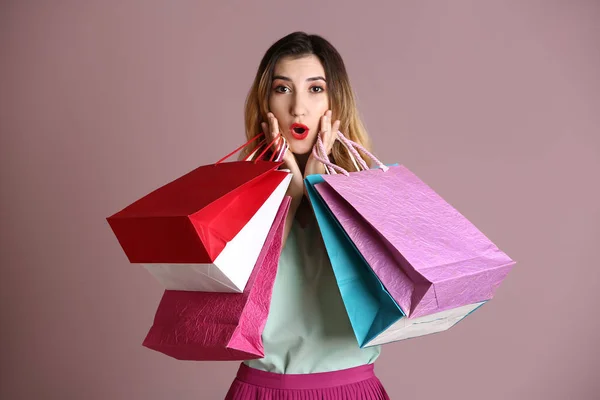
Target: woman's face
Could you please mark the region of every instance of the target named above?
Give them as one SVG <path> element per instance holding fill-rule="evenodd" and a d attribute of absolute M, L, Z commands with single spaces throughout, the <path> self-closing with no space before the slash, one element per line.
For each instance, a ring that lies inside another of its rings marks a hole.
<path fill-rule="evenodd" d="M 310 152 L 316 140 L 320 126 L 320 119 L 329 108 L 329 103 L 324 69 L 318 58 L 314 54 L 300 58 L 293 58 L 289 57 L 280 59 L 275 66 L 269 97 L 269 108 L 278 121 L 280 131 L 290 145 L 290 150 L 296 154 L 305 154 Z"/>

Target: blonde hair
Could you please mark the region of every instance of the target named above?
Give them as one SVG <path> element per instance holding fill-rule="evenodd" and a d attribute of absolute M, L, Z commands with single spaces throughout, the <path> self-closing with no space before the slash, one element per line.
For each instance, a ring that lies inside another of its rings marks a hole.
<path fill-rule="evenodd" d="M 262 132 L 261 123 L 267 121 L 269 95 L 273 73 L 277 61 L 284 57 L 301 57 L 309 55 L 315 55 L 323 65 L 326 76 L 330 107 L 332 111 L 332 120 L 340 119 L 340 131 L 349 139 L 359 144 L 366 149 L 371 152 L 371 144 L 370 139 L 357 110 L 356 101 L 343 60 L 337 50 L 325 39 L 317 35 L 309 35 L 303 32 L 294 32 L 280 39 L 269 48 L 262 59 L 245 102 L 245 126 L 247 140 L 251 140 Z M 348 151 L 340 141 L 336 141 L 332 149 L 330 161 L 349 171 L 356 170 Z M 243 150 L 240 159 L 244 158 L 255 150 L 260 141 L 256 140 Z M 372 161 L 359 151 L 368 166 L 372 166 Z"/>

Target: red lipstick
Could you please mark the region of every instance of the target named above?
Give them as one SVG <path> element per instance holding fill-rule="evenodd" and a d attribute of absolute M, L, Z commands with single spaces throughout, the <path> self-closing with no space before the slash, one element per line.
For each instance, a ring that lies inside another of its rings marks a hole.
<path fill-rule="evenodd" d="M 298 123 L 295 123 L 290 126 L 290 131 L 292 135 L 295 139 L 301 140 L 305 139 L 308 135 L 309 131 L 309 129 L 306 125 Z"/>

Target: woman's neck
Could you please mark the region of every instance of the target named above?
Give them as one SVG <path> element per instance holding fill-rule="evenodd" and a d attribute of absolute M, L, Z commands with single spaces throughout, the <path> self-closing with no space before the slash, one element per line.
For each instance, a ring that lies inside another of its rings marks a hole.
<path fill-rule="evenodd" d="M 307 162 L 310 155 L 310 153 L 306 153 L 308 154 L 303 154 L 297 155 L 299 154 L 294 154 L 296 161 L 301 172 L 304 174 Z"/>
<path fill-rule="evenodd" d="M 303 195 L 299 206 L 296 212 L 295 218 L 299 222 L 301 227 L 304 228 L 309 224 L 311 220 L 314 216 L 312 208 L 309 203 L 305 195 Z M 296 161 L 301 172 L 304 175 L 306 167 L 310 154 L 311 153 L 305 154 L 294 154 Z"/>

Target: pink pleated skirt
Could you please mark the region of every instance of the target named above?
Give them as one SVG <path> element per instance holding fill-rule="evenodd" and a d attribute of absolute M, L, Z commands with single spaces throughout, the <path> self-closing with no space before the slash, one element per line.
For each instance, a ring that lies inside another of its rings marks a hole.
<path fill-rule="evenodd" d="M 280 374 L 255 369 L 242 364 L 224 400 L 390 400 L 381 383 L 374 373 L 374 365 L 370 364 L 343 370 L 329 372 L 308 374 Z"/>

